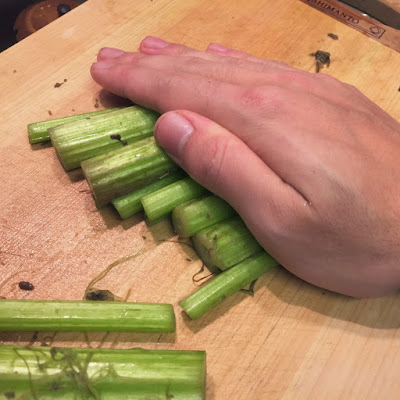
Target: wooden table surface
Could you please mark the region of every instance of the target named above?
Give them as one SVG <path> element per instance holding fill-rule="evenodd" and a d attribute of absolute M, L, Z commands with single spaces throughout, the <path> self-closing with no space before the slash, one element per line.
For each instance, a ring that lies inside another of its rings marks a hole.
<path fill-rule="evenodd" d="M 151 34 L 198 48 L 205 48 L 209 42 L 217 42 L 262 56 L 282 60 L 303 70 L 314 71 L 315 65 L 310 53 L 319 49 L 331 52 L 331 67 L 322 71 L 354 85 L 396 118 L 400 118 L 400 54 L 372 40 L 296 0 L 275 1 L 247 0 L 222 1 L 202 0 L 89 0 L 81 6 L 13 47 L 0 54 L 0 295 L 8 298 L 53 299 L 81 299 L 89 282 L 112 263 L 121 260 L 97 286 L 123 297 L 130 291 L 129 301 L 170 302 L 174 304 L 177 317 L 177 331 L 175 335 L 131 334 L 90 334 L 86 337 L 80 333 L 41 334 L 32 339 L 32 333 L 1 333 L 0 340 L 5 343 L 43 343 L 66 346 L 141 347 L 152 349 L 205 349 L 208 357 L 207 398 L 216 400 L 305 399 L 400 399 L 400 294 L 378 299 L 358 300 L 332 293 L 310 285 L 279 268 L 258 280 L 254 297 L 239 292 L 197 321 L 188 321 L 176 303 L 196 288 L 191 278 L 202 265 L 188 246 L 178 244 L 169 224 L 165 222 L 148 229 L 139 215 L 122 222 L 110 207 L 97 211 L 79 170 L 65 174 L 51 146 L 28 145 L 26 125 L 31 122 L 76 113 L 109 107 L 119 102 L 116 98 L 104 92 L 90 79 L 89 68 L 99 48 L 109 46 L 135 50 L 143 37 Z M 17 287 L 20 280 L 28 280 L 36 286 L 33 292 L 24 292 Z M 138 257 L 126 257 L 140 250 L 145 253 Z M 327 33 L 337 33 L 339 40 L 328 38 Z"/>

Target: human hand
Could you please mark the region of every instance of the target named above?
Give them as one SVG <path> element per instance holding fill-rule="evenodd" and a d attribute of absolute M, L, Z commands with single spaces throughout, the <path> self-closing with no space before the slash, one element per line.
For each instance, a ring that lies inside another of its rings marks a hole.
<path fill-rule="evenodd" d="M 262 59 L 218 45 L 211 45 L 204 52 L 149 37 L 142 41 L 138 54 L 107 48 L 101 50 L 91 72 L 95 81 L 111 92 L 129 98 L 136 103 L 164 113 L 156 124 L 155 137 L 176 162 L 182 166 L 195 180 L 230 203 L 235 208 L 262 246 L 286 268 L 307 281 L 327 289 L 357 297 L 372 297 L 387 294 L 400 286 L 400 124 L 353 87 L 324 74 L 314 74 L 298 70 L 280 62 Z"/>

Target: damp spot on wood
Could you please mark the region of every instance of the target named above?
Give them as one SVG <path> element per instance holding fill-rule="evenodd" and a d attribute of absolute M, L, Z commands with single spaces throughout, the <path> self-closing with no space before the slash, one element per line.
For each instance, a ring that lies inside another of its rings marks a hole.
<path fill-rule="evenodd" d="M 20 281 L 18 284 L 18 285 L 21 290 L 30 291 L 34 290 L 34 285 L 32 283 L 25 281 Z"/>
<path fill-rule="evenodd" d="M 333 33 L 328 33 L 328 37 L 332 38 L 333 40 L 337 40 L 339 39 L 338 35 L 337 35 Z"/>

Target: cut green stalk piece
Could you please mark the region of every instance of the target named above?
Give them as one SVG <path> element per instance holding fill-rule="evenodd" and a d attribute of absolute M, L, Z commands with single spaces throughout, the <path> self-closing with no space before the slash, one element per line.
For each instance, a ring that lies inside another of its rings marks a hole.
<path fill-rule="evenodd" d="M 248 259 L 224 271 L 220 274 L 213 278 L 189 296 L 178 303 L 191 319 L 197 319 L 209 310 L 219 304 L 226 298 L 255 280 L 278 264 L 270 255 L 263 251 Z"/>
<path fill-rule="evenodd" d="M 173 399 L 178 400 L 205 400 L 206 366 L 206 356 L 204 351 L 176 351 L 132 349 L 127 350 L 80 348 L 17 346 L 5 345 L 0 347 L 0 392 L 5 398 L 28 399 L 68 400 L 73 399 L 142 400 L 146 399 L 159 400 Z"/>
<path fill-rule="evenodd" d="M 0 331 L 71 331 L 84 332 L 95 331 L 132 332 L 175 332 L 175 319 L 173 307 L 169 304 L 132 303 L 126 302 L 107 302 L 73 301 L 15 300 L 0 300 Z"/>
<path fill-rule="evenodd" d="M 190 237 L 200 231 L 235 215 L 237 213 L 230 205 L 220 198 L 216 196 L 210 196 L 198 200 L 194 200 L 187 203 L 182 204 L 175 207 L 172 213 L 172 219 L 175 230 L 181 238 Z"/>
<path fill-rule="evenodd" d="M 48 132 L 48 129 L 64 124 L 86 118 L 104 114 L 119 110 L 125 107 L 117 107 L 113 108 L 91 112 L 59 118 L 43 121 L 32 123 L 28 125 L 28 131 L 29 143 L 32 144 L 50 141 L 50 136 Z"/>
<path fill-rule="evenodd" d="M 151 110 L 137 106 L 132 106 L 110 113 L 89 117 L 48 129 L 54 147 L 60 160 L 67 171 L 79 167 L 81 162 L 87 159 L 106 153 L 150 136 L 153 134 L 154 126 L 159 114 Z"/>
<path fill-rule="evenodd" d="M 92 190 L 98 205 L 101 206 L 116 198 L 143 187 L 164 177 L 171 173 L 176 171 L 178 167 L 166 154 L 156 142 L 153 136 L 140 141 L 113 151 L 109 153 L 98 156 L 85 161 L 81 164 L 84 174 Z"/>
<path fill-rule="evenodd" d="M 161 218 L 168 216 L 176 206 L 199 197 L 208 191 L 202 186 L 189 177 L 180 180 L 142 198 L 141 202 L 147 219 L 150 223 Z"/>
<path fill-rule="evenodd" d="M 150 227 L 155 225 L 163 221 L 168 219 L 168 215 L 164 215 L 157 219 L 149 221 L 150 220 L 145 219 L 147 226 Z"/>
<path fill-rule="evenodd" d="M 185 177 L 186 173 L 181 170 L 177 172 L 163 178 L 128 194 L 113 200 L 112 201 L 113 206 L 115 207 L 119 214 L 122 219 L 125 219 L 143 210 L 141 199 L 145 196 L 171 184 Z"/>
<path fill-rule="evenodd" d="M 233 218 L 217 224 L 211 227 L 201 231 L 192 237 L 194 247 L 200 258 L 208 268 L 217 267 L 222 270 L 224 270 L 240 262 L 263 249 L 249 230 L 239 216 Z"/>

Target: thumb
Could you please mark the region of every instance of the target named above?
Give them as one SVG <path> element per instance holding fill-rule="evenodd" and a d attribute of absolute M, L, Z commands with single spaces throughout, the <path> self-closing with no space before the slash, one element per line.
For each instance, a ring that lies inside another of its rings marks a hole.
<path fill-rule="evenodd" d="M 273 229 L 274 223 L 281 224 L 282 216 L 287 214 L 286 209 L 298 200 L 298 194 L 278 177 L 259 156 L 254 153 L 247 145 L 236 136 L 218 124 L 199 114 L 185 110 L 166 112 L 158 120 L 155 127 L 155 137 L 158 142 L 166 151 L 192 178 L 212 192 L 221 197 L 234 207 L 256 236 L 266 237 L 266 223 Z"/>

